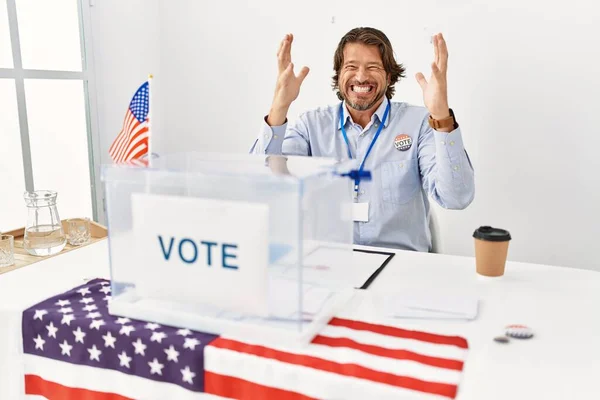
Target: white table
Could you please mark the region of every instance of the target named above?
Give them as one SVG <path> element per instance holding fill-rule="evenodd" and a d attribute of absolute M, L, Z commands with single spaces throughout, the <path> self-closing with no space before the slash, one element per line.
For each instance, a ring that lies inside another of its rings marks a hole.
<path fill-rule="evenodd" d="M 493 399 L 520 398 L 559 399 L 600 398 L 600 388 L 596 381 L 600 374 L 600 272 L 512 262 L 508 262 L 505 277 L 493 280 L 480 279 L 474 272 L 473 258 L 398 251 L 394 258 L 368 290 L 382 292 L 425 289 L 444 294 L 462 293 L 477 296 L 482 300 L 479 318 L 471 322 L 435 321 L 412 321 L 383 318 L 369 301 L 368 293 L 361 293 L 357 307 L 344 311 L 343 317 L 356 318 L 409 328 L 416 327 L 461 335 L 468 339 L 470 348 L 458 399 Z M 103 241 L 0 276 L 0 399 L 18 399 L 23 391 L 23 371 L 18 367 L 22 349 L 20 334 L 21 312 L 39 301 L 83 283 L 85 278 L 109 277 L 107 241 Z M 533 328 L 536 335 L 532 340 L 514 341 L 506 345 L 495 343 L 492 338 L 501 333 L 504 325 L 522 323 Z"/>

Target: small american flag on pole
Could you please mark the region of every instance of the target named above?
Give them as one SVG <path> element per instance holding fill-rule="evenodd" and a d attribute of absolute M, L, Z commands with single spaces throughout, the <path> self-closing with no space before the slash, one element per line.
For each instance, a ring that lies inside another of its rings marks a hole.
<path fill-rule="evenodd" d="M 150 100 L 150 79 L 140 86 L 131 100 L 124 119 L 123 126 L 121 130 L 110 147 L 109 152 L 110 156 L 115 163 L 129 163 L 133 160 L 139 160 L 149 154 L 150 136 L 149 122 Z"/>

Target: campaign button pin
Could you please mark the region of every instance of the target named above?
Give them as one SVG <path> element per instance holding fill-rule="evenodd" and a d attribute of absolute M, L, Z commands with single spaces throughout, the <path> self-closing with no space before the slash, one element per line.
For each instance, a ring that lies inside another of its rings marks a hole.
<path fill-rule="evenodd" d="M 394 144 L 395 148 L 400 151 L 405 151 L 411 148 L 412 144 L 412 140 L 411 137 L 405 134 L 400 134 L 395 137 Z"/>
<path fill-rule="evenodd" d="M 520 325 L 516 324 L 517 325 L 508 325 L 505 329 L 505 334 L 510 337 L 518 339 L 528 339 L 534 336 L 533 331 L 528 327 L 524 325 Z"/>

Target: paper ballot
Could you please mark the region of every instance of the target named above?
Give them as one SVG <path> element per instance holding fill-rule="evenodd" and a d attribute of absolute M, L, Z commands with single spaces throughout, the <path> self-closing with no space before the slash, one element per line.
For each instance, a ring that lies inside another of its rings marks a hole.
<path fill-rule="evenodd" d="M 374 303 L 386 316 L 402 318 L 431 319 L 453 319 L 472 320 L 476 318 L 478 313 L 479 300 L 475 297 L 463 295 L 455 295 L 437 294 L 425 292 L 403 293 L 379 293 L 374 295 Z"/>

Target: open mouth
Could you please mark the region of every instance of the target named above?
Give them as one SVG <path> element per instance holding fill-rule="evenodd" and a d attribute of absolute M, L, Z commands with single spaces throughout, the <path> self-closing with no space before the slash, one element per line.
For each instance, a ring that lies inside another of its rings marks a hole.
<path fill-rule="evenodd" d="M 351 85 L 351 91 L 359 94 L 363 94 L 372 92 L 374 90 L 374 86 L 372 85 Z"/>

